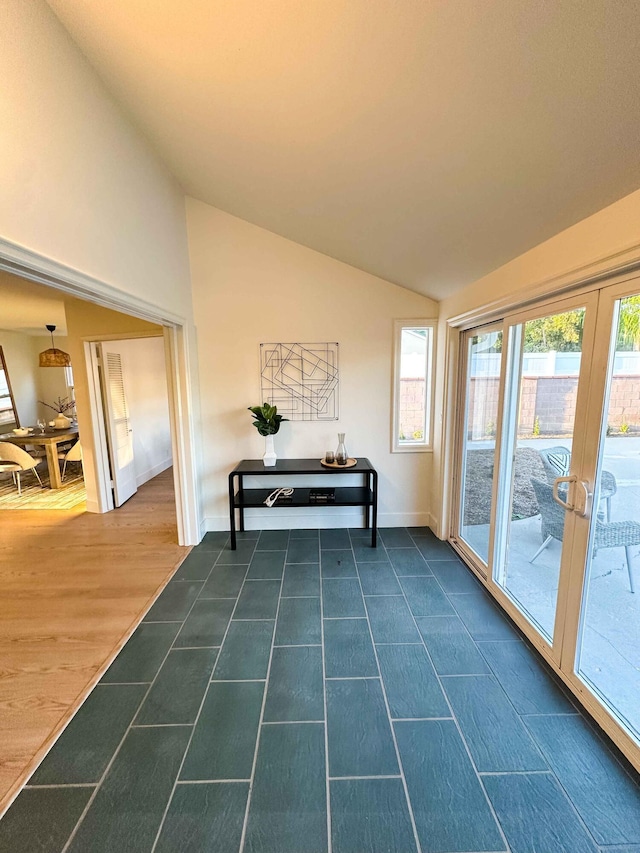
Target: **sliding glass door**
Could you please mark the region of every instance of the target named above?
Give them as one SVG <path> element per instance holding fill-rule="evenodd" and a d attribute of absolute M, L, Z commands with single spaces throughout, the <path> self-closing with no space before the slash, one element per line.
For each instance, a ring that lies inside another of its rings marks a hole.
<path fill-rule="evenodd" d="M 462 334 L 461 398 L 457 469 L 458 505 L 454 539 L 464 553 L 472 552 L 476 568 L 486 568 L 486 585 L 637 766 L 640 762 L 640 280 L 589 290 L 576 297 L 505 317 L 501 322 Z"/>
<path fill-rule="evenodd" d="M 609 343 L 602 415 L 599 419 L 597 440 L 590 436 L 594 451 L 591 461 L 586 459 L 583 473 L 586 483 L 594 483 L 592 508 L 588 516 L 588 540 L 583 589 L 578 608 L 578 634 L 575 658 L 575 673 L 624 727 L 640 741 L 640 294 L 636 293 L 616 299 L 616 293 L 604 291 L 602 295 L 599 338 Z"/>
<path fill-rule="evenodd" d="M 505 391 L 496 527 L 497 535 L 493 566 L 493 578 L 521 612 L 550 645 L 553 641 L 562 558 L 565 544 L 565 514 L 557 499 L 566 499 L 569 486 L 564 478 L 570 475 L 580 374 L 584 372 L 582 356 L 583 336 L 586 308 L 581 304 L 561 311 L 527 318 L 512 318 L 508 330 L 507 379 Z"/>
<path fill-rule="evenodd" d="M 459 507 L 459 523 L 460 537 L 472 552 L 480 557 L 481 565 L 487 565 L 489 558 L 490 533 L 497 427 L 499 416 L 499 393 L 502 357 L 502 330 L 488 328 L 477 334 L 469 334 L 465 341 L 465 373 L 464 422 L 462 430 L 461 465 L 461 477 L 462 489 Z"/>

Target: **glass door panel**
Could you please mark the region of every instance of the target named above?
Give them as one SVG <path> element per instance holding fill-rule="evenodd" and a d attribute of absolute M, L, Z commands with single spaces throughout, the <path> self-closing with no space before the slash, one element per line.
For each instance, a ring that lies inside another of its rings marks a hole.
<path fill-rule="evenodd" d="M 555 478 L 568 476 L 571 463 L 578 385 L 582 356 L 582 338 L 585 309 L 579 308 L 529 320 L 510 327 L 500 463 L 500 483 L 496 521 L 496 542 L 493 577 L 528 620 L 551 644 L 553 640 L 565 527 L 565 512 L 553 498 Z M 567 484 L 560 484 L 558 496 L 567 498 Z"/>
<path fill-rule="evenodd" d="M 464 407 L 464 424 L 462 434 L 461 496 L 458 526 L 460 538 L 488 565 L 489 555 L 490 531 L 495 458 L 502 351 L 502 330 L 494 330 L 479 334 L 470 333 L 467 337 L 465 398 Z"/>
<path fill-rule="evenodd" d="M 458 426 L 458 499 L 456 539 L 471 563 L 478 556 L 490 570 L 486 586 L 627 756 L 640 770 L 640 286 L 622 277 L 617 284 L 588 290 L 543 308 L 524 310 L 480 330 L 469 331 L 463 339 L 460 379 L 465 393 Z"/>
<path fill-rule="evenodd" d="M 614 312 L 605 397 L 604 415 L 602 420 L 589 542 L 576 661 L 577 674 L 635 737 L 640 737 L 640 296 L 635 295 L 616 301 Z"/>

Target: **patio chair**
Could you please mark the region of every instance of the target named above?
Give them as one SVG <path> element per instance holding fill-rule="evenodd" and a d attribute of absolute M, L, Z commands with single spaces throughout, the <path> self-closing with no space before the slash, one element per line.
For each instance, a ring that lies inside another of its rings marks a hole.
<path fill-rule="evenodd" d="M 571 456 L 571 451 L 563 446 L 557 446 L 539 451 L 548 481 L 552 484 L 557 477 L 564 477 L 569 475 Z M 600 475 L 600 501 L 606 501 L 606 521 L 611 523 L 611 498 L 617 493 L 617 485 L 615 477 L 611 472 L 602 471 Z"/>
<path fill-rule="evenodd" d="M 42 488 L 43 484 L 37 471 L 37 466 L 42 460 L 33 458 L 22 448 L 9 442 L 0 442 L 0 471 L 11 472 L 14 478 L 14 482 L 17 482 L 18 495 L 21 496 L 21 473 L 25 471 L 30 471 L 35 475 Z"/>
<path fill-rule="evenodd" d="M 629 578 L 630 592 L 635 592 L 631 561 L 631 547 L 640 545 L 640 523 L 632 521 L 604 522 L 595 519 L 595 533 L 593 543 L 593 556 L 601 548 L 624 547 Z M 566 511 L 553 499 L 553 486 L 543 481 L 532 478 L 532 483 L 536 496 L 541 516 L 543 543 L 529 561 L 531 564 L 554 539 L 562 542 L 563 536 Z"/>

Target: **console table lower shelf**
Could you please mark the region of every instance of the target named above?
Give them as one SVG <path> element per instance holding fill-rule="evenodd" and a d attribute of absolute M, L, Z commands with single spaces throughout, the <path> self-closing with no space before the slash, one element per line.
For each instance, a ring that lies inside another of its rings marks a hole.
<path fill-rule="evenodd" d="M 359 458 L 356 466 L 348 469 L 324 468 L 317 459 L 279 459 L 274 467 L 265 468 L 262 460 L 242 460 L 229 475 L 229 498 L 231 545 L 232 550 L 236 550 L 236 511 L 239 518 L 239 530 L 244 531 L 244 510 L 248 508 L 261 508 L 271 511 L 284 507 L 364 507 L 364 527 L 371 530 L 371 547 L 377 547 L 377 523 L 378 477 L 377 472 L 367 458 Z M 274 488 L 244 488 L 244 476 L 257 477 L 269 476 L 290 477 L 305 475 L 320 475 L 330 477 L 361 474 L 364 482 L 361 486 L 338 486 L 334 488 L 335 499 L 330 501 L 314 498 L 310 493 L 323 487 L 296 487 L 288 483 L 294 490 L 291 496 L 281 498 L 269 508 L 263 504 Z"/>

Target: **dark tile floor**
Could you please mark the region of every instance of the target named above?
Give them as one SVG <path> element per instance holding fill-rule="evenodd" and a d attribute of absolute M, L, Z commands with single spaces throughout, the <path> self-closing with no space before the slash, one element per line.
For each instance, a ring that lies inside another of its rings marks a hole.
<path fill-rule="evenodd" d="M 374 551 L 362 530 L 276 531 L 245 533 L 236 552 L 229 551 L 226 534 L 212 533 L 191 553 L 0 824 L 1 853 L 215 853 L 478 853 L 483 850 L 527 853 L 638 853 L 640 849 L 640 787 L 576 708 L 450 548 L 422 529 L 381 530 L 382 544 Z"/>

